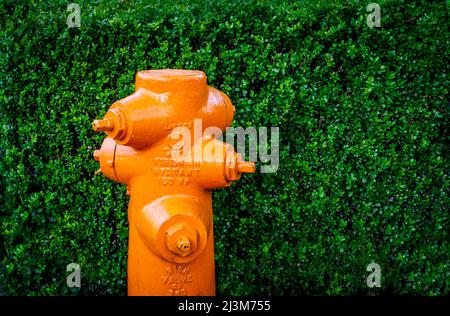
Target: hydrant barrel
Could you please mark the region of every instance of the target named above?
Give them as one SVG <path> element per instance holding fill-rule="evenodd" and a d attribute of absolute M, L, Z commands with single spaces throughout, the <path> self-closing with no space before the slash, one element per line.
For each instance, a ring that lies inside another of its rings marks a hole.
<path fill-rule="evenodd" d="M 136 74 L 135 93 L 114 103 L 102 119 L 96 120 L 92 124 L 94 131 L 107 133 L 100 149 L 94 151 L 93 158 L 100 163 L 100 171 L 109 179 L 126 185 L 130 200 L 128 211 L 129 226 L 128 273 L 128 295 L 215 295 L 213 217 L 211 189 L 227 187 L 244 173 L 255 173 L 255 163 L 244 161 L 231 145 L 224 143 L 210 135 L 202 135 L 207 128 L 214 127 L 223 132 L 233 119 L 234 109 L 229 98 L 218 90 L 207 85 L 206 75 L 200 71 L 167 69 L 141 71 Z M 198 119 L 201 123 L 200 131 L 196 130 Z"/>

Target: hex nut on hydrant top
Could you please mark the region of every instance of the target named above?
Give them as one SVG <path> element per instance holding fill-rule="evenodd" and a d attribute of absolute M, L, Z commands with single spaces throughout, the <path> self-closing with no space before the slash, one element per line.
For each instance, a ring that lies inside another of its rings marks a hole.
<path fill-rule="evenodd" d="M 242 173 L 255 173 L 255 163 L 243 161 L 241 155 L 237 154 L 232 146 L 217 139 L 212 134 L 204 133 L 210 126 L 222 133 L 231 124 L 235 108 L 225 94 L 207 84 L 206 75 L 201 71 L 164 69 L 141 71 L 136 74 L 135 93 L 114 103 L 102 119 L 93 121 L 93 129 L 107 134 L 100 149 L 95 151 L 93 156 L 100 164 L 100 170 L 107 178 L 126 185 L 130 200 L 128 212 L 129 225 L 128 264 L 128 295 L 215 295 L 214 247 L 212 209 L 212 189 L 227 187 L 234 181 L 240 179 Z M 201 133 L 196 132 L 194 124 L 201 119 Z"/>

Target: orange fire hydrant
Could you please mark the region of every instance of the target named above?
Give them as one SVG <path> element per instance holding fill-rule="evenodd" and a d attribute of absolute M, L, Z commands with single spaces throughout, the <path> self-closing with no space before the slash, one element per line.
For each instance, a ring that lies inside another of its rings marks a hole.
<path fill-rule="evenodd" d="M 110 179 L 126 185 L 130 200 L 128 214 L 129 228 L 128 277 L 128 295 L 215 295 L 214 248 L 211 189 L 227 187 L 243 173 L 255 173 L 255 165 L 251 162 L 245 162 L 232 146 L 217 139 L 217 133 L 207 133 L 207 127 L 213 127 L 221 133 L 231 124 L 235 110 L 227 96 L 216 89 L 207 85 L 205 73 L 199 71 L 166 69 L 137 72 L 134 94 L 114 103 L 109 109 L 103 119 L 93 121 L 94 131 L 105 131 L 108 137 L 104 139 L 101 149 L 94 152 L 94 158 L 100 162 L 100 171 Z M 193 126 L 200 121 L 202 126 L 200 132 Z"/>

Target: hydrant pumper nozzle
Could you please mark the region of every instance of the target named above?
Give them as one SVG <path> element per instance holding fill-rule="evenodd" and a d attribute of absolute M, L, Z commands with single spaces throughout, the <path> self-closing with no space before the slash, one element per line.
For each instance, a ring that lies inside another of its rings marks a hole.
<path fill-rule="evenodd" d="M 128 212 L 129 228 L 128 272 L 128 295 L 215 295 L 214 248 L 211 189 L 226 187 L 240 178 L 242 173 L 255 173 L 255 163 L 244 161 L 232 146 L 211 136 L 196 135 L 194 125 L 195 119 L 201 119 L 201 135 L 209 127 L 216 127 L 222 132 L 231 124 L 235 110 L 227 96 L 218 90 L 207 85 L 205 74 L 201 71 L 164 69 L 141 71 L 136 74 L 135 93 L 114 103 L 103 118 L 92 123 L 93 129 L 98 132 L 103 131 L 108 135 L 99 150 L 94 150 L 93 158 L 100 163 L 100 170 L 109 179 L 126 185 L 130 200 Z M 184 133 L 173 134 L 180 127 Z"/>

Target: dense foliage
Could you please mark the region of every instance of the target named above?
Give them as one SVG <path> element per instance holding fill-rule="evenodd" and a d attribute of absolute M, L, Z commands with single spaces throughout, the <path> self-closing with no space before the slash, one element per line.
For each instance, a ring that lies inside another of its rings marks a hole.
<path fill-rule="evenodd" d="M 207 73 L 209 83 L 228 94 L 236 108 L 234 126 L 280 126 L 280 166 L 277 173 L 249 175 L 229 188 L 214 193 L 217 288 L 219 294 L 363 294 L 379 293 L 440 295 L 450 293 L 449 277 L 449 70 L 450 36 L 446 1 L 378 1 L 381 7 L 381 28 L 367 26 L 366 1 L 193 1 L 75 1 L 81 5 L 81 27 L 67 28 L 67 1 L 5 1 L 0 3 L 0 294 L 20 295 L 91 294 L 126 294 L 127 226 L 127 199 L 124 187 L 99 175 L 93 176 L 98 166 L 91 156 L 104 137 L 91 131 L 91 120 L 102 116 L 113 102 L 132 93 L 135 72 L 144 69 L 173 68 L 198 69 Z M 82 268 L 82 289 L 66 287 L 66 264 L 77 262 Z M 381 289 L 367 288 L 367 264 L 377 262 L 382 270 Z"/>

